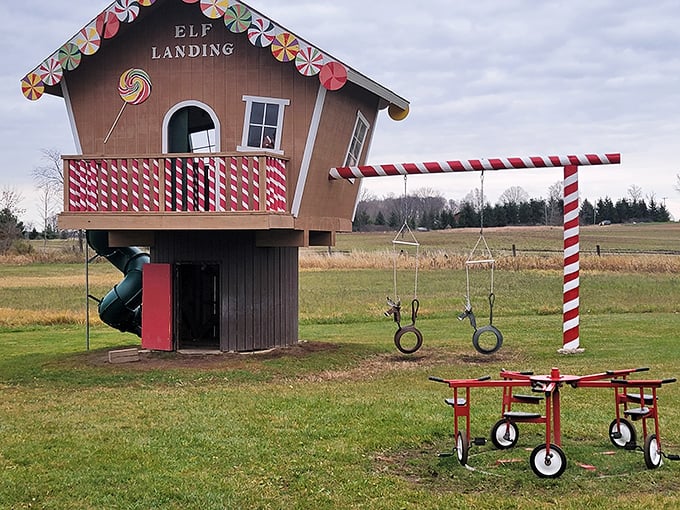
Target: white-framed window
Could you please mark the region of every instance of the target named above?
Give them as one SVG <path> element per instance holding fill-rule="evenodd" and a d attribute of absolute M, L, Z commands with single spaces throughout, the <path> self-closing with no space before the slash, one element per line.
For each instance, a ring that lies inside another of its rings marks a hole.
<path fill-rule="evenodd" d="M 370 124 L 360 111 L 358 111 L 356 121 L 343 166 L 355 166 L 359 163 L 368 132 L 370 128 Z"/>
<path fill-rule="evenodd" d="M 241 145 L 236 150 L 245 151 L 259 149 L 264 149 L 283 154 L 281 143 L 285 106 L 291 104 L 289 100 L 283 99 L 249 96 L 243 96 L 243 100 L 246 104 L 242 141 Z"/>

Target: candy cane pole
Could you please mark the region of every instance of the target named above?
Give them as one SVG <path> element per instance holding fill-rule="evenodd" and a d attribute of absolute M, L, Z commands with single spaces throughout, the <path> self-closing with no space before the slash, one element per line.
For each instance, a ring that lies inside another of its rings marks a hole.
<path fill-rule="evenodd" d="M 620 163 L 620 153 L 612 154 L 594 154 L 559 156 L 544 156 L 522 157 L 458 160 L 438 162 L 368 165 L 349 167 L 340 167 L 332 168 L 329 172 L 329 180 L 398 175 L 415 175 L 441 173 L 492 170 L 539 168 L 561 167 L 574 165 L 579 166 L 616 164 Z"/>
<path fill-rule="evenodd" d="M 579 205 L 578 166 L 564 166 L 564 221 L 563 225 L 564 237 L 564 269 L 563 292 L 563 352 L 573 352 L 579 349 L 579 261 L 580 254 L 579 243 Z"/>

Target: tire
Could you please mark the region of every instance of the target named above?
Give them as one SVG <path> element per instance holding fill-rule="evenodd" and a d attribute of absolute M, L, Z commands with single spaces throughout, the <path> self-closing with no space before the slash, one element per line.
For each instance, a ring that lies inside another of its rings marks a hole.
<path fill-rule="evenodd" d="M 634 427 L 626 418 L 619 418 L 618 423 L 616 419 L 612 421 L 609 427 L 609 438 L 613 445 L 619 448 L 625 448 L 627 444 L 636 445 L 636 432 Z"/>
<path fill-rule="evenodd" d="M 461 429 L 458 433 L 456 439 L 456 455 L 460 464 L 464 466 L 467 465 L 469 450 L 469 446 L 465 429 Z"/>
<path fill-rule="evenodd" d="M 423 338 L 421 333 L 414 325 L 410 325 L 401 328 L 397 330 L 394 337 L 394 341 L 395 345 L 399 351 L 405 354 L 413 354 L 421 347 L 423 342 Z M 415 335 L 416 343 L 410 346 L 404 346 L 402 343 L 402 338 L 406 333 L 411 333 Z"/>
<path fill-rule="evenodd" d="M 517 426 L 515 423 L 505 419 L 501 419 L 491 428 L 491 440 L 495 447 L 502 450 L 512 448 L 516 445 L 519 435 L 519 431 Z"/>
<path fill-rule="evenodd" d="M 532 452 L 530 458 L 530 464 L 532 469 L 537 476 L 541 478 L 556 478 L 562 475 L 566 467 L 567 461 L 566 457 L 562 450 L 557 446 L 553 444 L 550 445 L 550 456 L 546 455 L 547 447 L 543 444 L 536 447 Z"/>
<path fill-rule="evenodd" d="M 648 469 L 655 469 L 659 467 L 662 463 L 662 457 L 660 448 L 659 443 L 657 439 L 656 434 L 650 434 L 645 438 L 644 447 L 644 455 L 645 463 Z"/>
<path fill-rule="evenodd" d="M 472 340 L 473 345 L 478 352 L 482 354 L 492 354 L 499 350 L 502 345 L 503 340 L 503 336 L 499 330 L 492 325 L 486 325 L 477 329 L 476 329 L 473 335 Z M 491 348 L 487 348 L 480 344 L 480 338 L 483 334 L 490 332 L 495 336 L 496 342 Z"/>

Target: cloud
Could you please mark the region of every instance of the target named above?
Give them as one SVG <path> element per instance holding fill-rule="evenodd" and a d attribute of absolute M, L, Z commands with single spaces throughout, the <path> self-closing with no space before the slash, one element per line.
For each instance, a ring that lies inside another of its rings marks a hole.
<path fill-rule="evenodd" d="M 248 4 L 411 102 L 411 115 L 399 124 L 382 115 L 372 144 L 371 163 L 619 151 L 623 154 L 623 164 L 617 167 L 585 168 L 580 172 L 582 196 L 621 198 L 632 184 L 663 198 L 676 218 L 680 218 L 680 194 L 673 189 L 679 169 L 674 165 L 680 119 L 680 33 L 677 29 L 680 5 L 676 0 L 656 0 L 652 3 L 635 0 L 431 0 L 423 4 L 398 0 L 347 0 L 340 2 L 250 0 Z M 5 99 L 0 105 L 2 149 L 6 156 L 0 171 L 4 180 L 30 185 L 30 169 L 40 163 L 40 148 L 57 147 L 68 153 L 74 149 L 62 99 L 45 97 L 37 104 L 26 101 L 19 91 L 19 79 L 111 2 L 94 0 L 27 0 L 20 8 L 8 3 L 0 5 L 5 66 L 0 71 L 0 91 Z M 496 172 L 485 183 L 492 201 L 509 186 L 522 185 L 532 196 L 546 196 L 548 187 L 562 177 L 560 169 Z M 412 178 L 409 187 L 437 187 L 453 198 L 461 198 L 479 184 L 477 175 Z M 403 193 L 403 178 L 366 180 L 366 186 L 377 194 Z"/>

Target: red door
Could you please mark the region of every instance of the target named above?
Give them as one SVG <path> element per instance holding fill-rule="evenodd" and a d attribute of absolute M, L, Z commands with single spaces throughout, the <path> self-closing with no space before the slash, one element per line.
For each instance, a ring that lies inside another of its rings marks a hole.
<path fill-rule="evenodd" d="M 172 273 L 170 264 L 150 264 L 143 265 L 142 312 L 142 348 L 152 350 L 173 351 L 172 327 L 173 323 L 172 316 L 172 282 L 171 277 Z"/>

